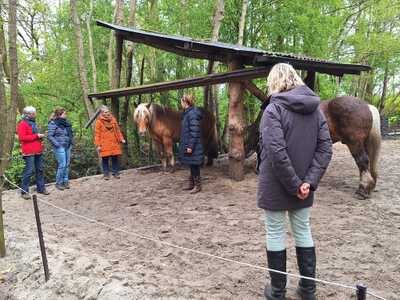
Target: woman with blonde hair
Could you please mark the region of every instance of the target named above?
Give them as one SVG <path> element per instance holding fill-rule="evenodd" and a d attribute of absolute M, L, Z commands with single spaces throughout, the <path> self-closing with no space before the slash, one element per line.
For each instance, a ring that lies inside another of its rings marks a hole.
<path fill-rule="evenodd" d="M 315 248 L 311 233 L 310 222 L 310 208 L 313 203 L 314 193 L 331 159 L 332 153 L 332 144 L 327 124 L 324 116 L 319 109 L 320 98 L 310 89 L 303 82 L 291 65 L 280 63 L 272 68 L 268 77 L 267 83 L 271 97 L 270 103 L 265 110 L 261 119 L 260 128 L 261 159 L 259 169 L 259 175 L 257 196 L 258 206 L 265 210 L 266 243 L 268 267 L 275 270 L 286 272 L 285 218 L 287 213 L 295 241 L 298 266 L 301 275 L 314 278 L 316 270 L 316 259 Z M 270 284 L 266 285 L 264 294 L 266 299 L 273 300 L 285 299 L 286 289 L 286 275 L 270 271 Z M 313 280 L 300 279 L 297 291 L 302 300 L 315 300 L 316 285 Z"/>
<path fill-rule="evenodd" d="M 112 166 L 112 174 L 114 178 L 119 179 L 119 163 L 118 161 L 119 157 L 122 153 L 120 143 L 125 143 L 125 140 L 122 134 L 119 126 L 116 120 L 109 110 L 108 107 L 103 105 L 100 110 L 101 110 L 100 115 L 97 120 L 95 126 L 95 142 L 96 148 L 101 158 L 102 158 L 103 176 L 104 180 L 110 180 L 109 167 L 109 161 L 111 158 Z"/>

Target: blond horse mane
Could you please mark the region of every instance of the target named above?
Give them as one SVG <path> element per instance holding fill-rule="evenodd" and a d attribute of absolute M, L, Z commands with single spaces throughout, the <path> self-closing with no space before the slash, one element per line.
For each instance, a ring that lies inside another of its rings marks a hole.
<path fill-rule="evenodd" d="M 145 103 L 142 103 L 138 105 L 134 112 L 134 120 L 137 124 L 140 120 L 147 118 L 148 118 L 149 122 L 151 119 L 151 113 L 148 107 L 146 106 L 149 104 Z"/>

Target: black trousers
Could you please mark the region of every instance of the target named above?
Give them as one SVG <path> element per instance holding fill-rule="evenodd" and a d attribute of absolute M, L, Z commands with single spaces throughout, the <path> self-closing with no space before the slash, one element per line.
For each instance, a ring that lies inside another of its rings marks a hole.
<path fill-rule="evenodd" d="M 103 171 L 104 175 L 109 175 L 109 160 L 111 157 L 112 167 L 112 174 L 114 175 L 118 175 L 120 170 L 119 165 L 118 156 L 108 156 L 106 157 L 102 157 L 102 163 Z"/>
<path fill-rule="evenodd" d="M 200 177 L 200 166 L 198 165 L 190 165 L 190 170 L 192 178 L 193 177 Z"/>

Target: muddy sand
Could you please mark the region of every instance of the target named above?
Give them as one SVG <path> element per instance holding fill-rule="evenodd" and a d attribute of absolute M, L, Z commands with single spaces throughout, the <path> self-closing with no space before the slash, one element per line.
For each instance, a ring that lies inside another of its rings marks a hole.
<path fill-rule="evenodd" d="M 180 190 L 188 171 L 179 170 L 172 174 L 159 171 L 126 170 L 119 180 L 103 181 L 99 175 L 71 181 L 71 190 L 60 192 L 49 186 L 52 195 L 40 198 L 52 204 L 88 218 L 84 219 L 43 203 L 39 203 L 51 275 L 50 280 L 45 284 L 41 262 L 32 203 L 21 199 L 16 191 L 6 191 L 4 197 L 7 256 L 0 260 L 0 299 L 69 299 L 99 299 L 103 300 L 132 299 L 262 299 L 266 274 L 264 270 L 216 259 L 151 241 L 138 236 L 154 238 L 165 242 L 257 266 L 266 266 L 263 211 L 257 208 L 255 199 L 257 178 L 249 166 L 244 182 L 234 182 L 228 179 L 226 161 L 221 161 L 211 168 L 203 169 L 203 192 L 194 196 Z M 365 283 L 371 291 L 387 299 L 400 299 L 400 140 L 388 140 L 383 143 L 379 184 L 372 198 L 364 201 L 355 199 L 354 193 L 358 183 L 358 170 L 346 147 L 340 144 L 334 146 L 334 159 L 320 185 L 312 212 L 312 227 L 317 250 L 317 278 L 353 286 L 358 282 Z M 318 299 L 355 299 L 355 291 L 326 285 L 318 284 Z M 294 244 L 288 232 L 288 272 L 297 273 Z M 293 278 L 288 282 L 288 299 L 298 299 L 295 293 L 297 280 Z M 94 220 L 108 225 L 104 226 L 89 221 Z"/>

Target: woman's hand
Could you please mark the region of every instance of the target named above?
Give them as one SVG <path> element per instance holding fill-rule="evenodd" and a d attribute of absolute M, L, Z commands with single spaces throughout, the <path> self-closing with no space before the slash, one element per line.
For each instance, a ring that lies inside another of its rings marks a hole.
<path fill-rule="evenodd" d="M 125 144 L 127 142 L 125 141 L 127 140 L 123 139 L 122 138 L 121 143 Z"/>
<path fill-rule="evenodd" d="M 192 154 L 192 149 L 190 148 L 186 148 L 186 153 L 191 154 Z"/>
<path fill-rule="evenodd" d="M 298 198 L 302 200 L 307 199 L 310 193 L 310 184 L 308 183 L 303 183 L 299 188 L 297 195 Z"/>

